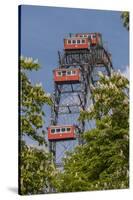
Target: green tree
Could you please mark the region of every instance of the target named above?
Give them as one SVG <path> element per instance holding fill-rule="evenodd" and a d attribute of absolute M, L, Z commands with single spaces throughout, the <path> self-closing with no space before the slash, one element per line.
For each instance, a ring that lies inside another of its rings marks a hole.
<path fill-rule="evenodd" d="M 52 182 L 54 177 L 56 173 L 54 165 L 51 162 L 51 158 L 50 154 L 43 150 L 39 150 L 41 149 L 31 147 L 25 144 L 23 146 L 22 144 L 21 155 L 21 160 L 20 171 L 21 169 L 20 178 L 20 194 L 25 195 L 31 194 L 35 194 L 48 193 L 50 188 L 51 186 L 52 188 Z"/>
<path fill-rule="evenodd" d="M 100 74 L 100 79 L 96 87 L 92 87 L 92 97 L 95 103 L 86 111 L 81 111 L 79 120 L 95 120 L 96 124 L 94 128 L 85 132 L 83 136 L 86 142 L 83 146 L 78 146 L 72 153 L 68 153 L 67 157 L 64 160 L 64 171 L 58 174 L 56 183 L 57 191 L 64 192 L 98 190 L 127 188 L 129 184 L 129 134 L 129 104 L 128 89 L 129 81 L 123 76 L 119 73 L 114 73 L 113 71 L 111 77 L 105 76 L 102 74 Z"/>
<path fill-rule="evenodd" d="M 36 141 L 39 145 L 46 144 L 43 128 L 44 122 L 44 117 L 43 106 L 46 104 L 50 106 L 52 104 L 52 100 L 50 99 L 49 95 L 46 94 L 41 85 L 37 84 L 33 85 L 28 78 L 27 73 L 29 71 L 35 70 L 39 70 L 40 67 L 37 60 L 30 58 L 21 57 L 20 60 L 20 135 L 19 139 L 20 139 L 19 166 L 19 193 L 23 195 L 30 194 L 34 194 L 47 193 L 49 189 L 52 185 L 52 181 L 54 176 L 55 170 L 54 164 L 50 162 L 52 159 L 50 154 L 46 151 L 46 147 L 39 149 L 38 147 L 34 148 L 25 143 L 25 136 L 30 137 L 34 141 Z"/>
<path fill-rule="evenodd" d="M 20 101 L 21 113 L 20 117 L 21 127 L 21 137 L 26 136 L 27 136 L 36 141 L 40 143 L 38 144 L 43 144 L 45 140 L 44 139 L 44 131 L 42 130 L 44 123 L 44 114 L 43 107 L 45 104 L 50 105 L 52 104 L 52 100 L 50 98 L 45 92 L 41 85 L 36 83 L 34 86 L 28 78 L 26 72 L 35 70 L 39 70 L 40 67 L 38 63 L 38 60 L 34 60 L 31 58 L 27 58 L 21 57 L 20 60 L 20 95 L 21 103 Z"/>
<path fill-rule="evenodd" d="M 122 11 L 121 17 L 123 22 L 123 26 L 128 30 L 129 30 L 129 12 L 125 11 L 123 13 Z"/>

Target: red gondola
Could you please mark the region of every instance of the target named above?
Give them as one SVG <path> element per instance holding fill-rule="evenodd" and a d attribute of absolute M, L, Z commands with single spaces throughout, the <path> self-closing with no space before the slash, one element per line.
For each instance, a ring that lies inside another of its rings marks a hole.
<path fill-rule="evenodd" d="M 75 34 L 71 34 L 69 38 L 65 38 L 64 41 L 64 49 L 67 50 L 85 49 L 90 49 L 90 47 L 101 46 L 102 46 L 102 37 L 100 33 L 77 33 Z"/>
<path fill-rule="evenodd" d="M 56 140 L 71 139 L 76 139 L 76 132 L 77 128 L 75 126 L 69 125 L 68 126 L 66 125 L 62 126 L 52 126 L 48 127 L 48 140 Z"/>
<path fill-rule="evenodd" d="M 80 80 L 80 69 L 76 69 L 76 68 L 74 69 L 56 69 L 53 71 L 54 75 L 54 81 L 57 82 L 67 82 L 65 83 L 72 82 L 79 82 Z"/>
<path fill-rule="evenodd" d="M 64 48 L 65 50 L 69 50 L 72 49 L 70 50 L 81 49 L 89 49 L 90 47 L 90 43 L 88 39 L 89 38 L 72 37 L 74 38 L 68 38 L 64 39 Z"/>

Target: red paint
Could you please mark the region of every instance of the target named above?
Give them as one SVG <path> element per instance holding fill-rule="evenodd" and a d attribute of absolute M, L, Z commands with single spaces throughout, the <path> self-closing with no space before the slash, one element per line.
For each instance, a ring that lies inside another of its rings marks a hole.
<path fill-rule="evenodd" d="M 64 44 L 64 48 L 65 50 L 74 49 L 72 50 L 77 49 L 88 49 L 89 46 L 87 42 L 86 44 Z"/>
<path fill-rule="evenodd" d="M 64 49 L 67 50 L 72 49 L 70 50 L 79 49 L 89 49 L 90 45 L 88 38 L 80 38 L 76 37 L 78 38 L 74 37 L 76 38 L 70 38 L 64 39 Z M 73 42 L 74 41 L 77 43 L 73 44 Z M 71 44 L 69 44 L 69 41 L 71 41 Z M 80 44 L 77 42 L 80 41 Z"/>
<path fill-rule="evenodd" d="M 65 82 L 76 81 L 80 81 L 80 70 L 78 69 L 57 69 L 53 71 L 54 75 L 54 81 L 57 82 Z M 59 75 L 60 74 L 62 75 Z"/>
<path fill-rule="evenodd" d="M 48 127 L 48 140 L 55 140 L 70 139 L 75 139 L 76 137 L 75 130 L 76 130 L 75 126 L 69 126 L 71 125 L 67 126 L 66 125 L 64 126 L 52 126 Z M 55 131 L 53 134 L 51 130 L 55 130 Z M 60 131 L 58 134 L 57 130 L 60 129 Z M 62 132 L 62 129 L 66 130 Z M 68 132 L 67 129 L 70 129 Z"/>

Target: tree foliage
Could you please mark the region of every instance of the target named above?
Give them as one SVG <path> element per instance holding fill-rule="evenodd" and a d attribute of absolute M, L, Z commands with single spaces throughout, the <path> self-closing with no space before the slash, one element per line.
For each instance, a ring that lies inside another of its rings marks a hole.
<path fill-rule="evenodd" d="M 20 185 L 19 191 L 21 195 L 34 194 L 47 193 L 52 184 L 52 180 L 54 176 L 55 170 L 55 166 L 51 162 L 52 159 L 50 154 L 47 152 L 45 147 L 42 149 L 30 147 L 29 145 L 25 143 L 25 136 L 29 137 L 40 145 L 45 143 L 46 144 L 44 136 L 44 131 L 42 130 L 44 123 L 44 116 L 43 107 L 45 104 L 50 105 L 52 104 L 52 100 L 50 99 L 49 95 L 46 94 L 41 85 L 37 84 L 33 85 L 29 79 L 28 80 L 27 71 L 38 70 L 40 67 L 37 60 L 33 60 L 32 58 L 27 58 L 21 57 L 20 62 L 20 119 L 20 138 L 19 167 L 19 187 Z"/>
<path fill-rule="evenodd" d="M 123 13 L 122 11 L 121 17 L 123 22 L 123 26 L 128 30 L 129 30 L 129 12 L 125 11 Z"/>
<path fill-rule="evenodd" d="M 127 188 L 129 184 L 129 132 L 129 106 L 128 87 L 129 83 L 127 79 L 119 73 L 112 72 L 111 78 L 100 73 L 100 79 L 96 87 L 92 87 L 92 97 L 94 100 L 94 104 L 86 111 L 81 111 L 79 120 L 87 120 L 96 119 L 96 126 L 91 130 L 86 131 L 83 136 L 86 142 L 83 146 L 78 146 L 72 153 L 68 153 L 67 157 L 64 160 L 64 171 L 58 174 L 56 183 L 57 191 L 65 192 L 84 191 L 94 190 L 115 189 Z"/>
<path fill-rule="evenodd" d="M 20 78 L 21 80 L 20 87 L 21 103 L 20 101 L 21 107 L 21 136 L 25 136 L 26 135 L 30 137 L 32 139 L 38 142 L 40 143 L 38 144 L 43 144 L 44 142 L 44 132 L 42 129 L 44 122 L 44 113 L 43 108 L 42 110 L 44 104 L 51 105 L 52 103 L 51 99 L 50 98 L 45 92 L 41 85 L 39 84 L 35 84 L 34 86 L 28 78 L 26 72 L 28 71 L 39 70 L 40 67 L 37 60 L 33 60 L 32 58 L 25 58 L 21 57 L 20 62 Z"/>
<path fill-rule="evenodd" d="M 25 195 L 32 194 L 36 194 L 47 193 L 49 192 L 49 188 L 52 187 L 52 183 L 54 176 L 56 172 L 55 170 L 55 166 L 51 163 L 51 158 L 50 154 L 43 150 L 42 150 L 28 146 L 24 144 L 23 146 L 22 144 L 21 155 L 21 163 L 20 185 L 21 189 L 20 187 L 21 194 Z"/>

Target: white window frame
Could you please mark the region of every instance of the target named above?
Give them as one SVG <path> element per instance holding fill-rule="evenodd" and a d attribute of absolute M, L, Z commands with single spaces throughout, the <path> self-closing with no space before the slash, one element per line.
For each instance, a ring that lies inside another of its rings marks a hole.
<path fill-rule="evenodd" d="M 56 132 L 55 128 L 51 128 L 51 131 L 50 130 L 51 134 L 54 134 L 56 133 Z M 54 133 L 52 131 L 53 129 L 54 131 Z"/>
<path fill-rule="evenodd" d="M 93 34 L 91 35 L 91 39 L 96 39 L 96 36 L 97 35 Z M 95 38 L 92 37 L 94 37 L 95 35 Z"/>
<path fill-rule="evenodd" d="M 62 76 L 62 72 L 62 71 L 57 71 L 56 73 L 56 77 L 57 76 L 61 77 Z M 58 74 L 58 73 L 59 72 L 61 73 L 61 75 Z"/>
<path fill-rule="evenodd" d="M 64 127 L 62 128 L 61 128 L 61 132 L 64 132 L 62 133 L 66 132 L 66 130 L 66 128 Z M 63 128 L 64 130 L 65 128 L 65 131 L 62 131 Z"/>
<path fill-rule="evenodd" d="M 77 75 L 77 71 L 76 70 L 72 70 L 71 73 L 73 75 Z M 73 74 L 73 72 L 74 72 L 74 73 Z"/>
<path fill-rule="evenodd" d="M 67 76 L 71 76 L 71 71 L 72 70 L 68 70 L 68 71 L 65 72 L 67 72 L 66 74 Z M 70 72 L 70 74 L 68 74 L 68 72 Z"/>
<path fill-rule="evenodd" d="M 67 75 L 67 71 L 66 70 L 63 70 L 62 72 L 62 76 L 66 76 Z M 64 74 L 63 75 L 63 71 L 66 73 Z"/>
<path fill-rule="evenodd" d="M 67 42 L 67 44 L 72 44 L 72 40 L 68 39 Z M 68 43 L 68 41 L 71 41 L 71 43 Z"/>
<path fill-rule="evenodd" d="M 61 132 L 61 129 L 59 128 L 56 128 L 56 134 L 61 133 Z M 57 133 L 57 129 L 59 129 L 60 131 L 58 132 Z"/>
<path fill-rule="evenodd" d="M 72 39 L 73 40 L 68 40 L 72 42 L 71 43 L 68 43 L 68 41 L 67 39 L 67 44 L 77 44 L 80 45 L 78 44 L 83 44 L 87 41 L 84 39 Z M 84 37 L 83 38 L 87 38 L 88 37 L 84 35 Z M 78 40 L 81 42 L 79 43 L 77 43 Z M 84 43 L 81 41 L 84 40 Z M 76 42 L 74 43 L 73 42 L 74 40 Z M 81 38 L 83 37 L 81 35 Z"/>
<path fill-rule="evenodd" d="M 82 44 L 84 44 L 86 43 L 86 40 L 84 39 L 82 39 Z M 84 43 L 83 42 L 84 40 Z"/>
<path fill-rule="evenodd" d="M 76 44 L 81 44 L 81 43 L 81 39 L 78 39 L 76 40 Z M 80 41 L 80 43 L 77 43 L 78 40 Z"/>
<path fill-rule="evenodd" d="M 77 44 L 77 40 L 75 39 L 72 40 L 72 44 L 76 44 Z M 73 42 L 74 40 L 76 42 L 74 43 Z"/>
<path fill-rule="evenodd" d="M 68 133 L 71 132 L 71 128 L 72 127 L 67 127 L 66 129 L 66 133 L 67 131 Z M 67 129 L 69 128 L 70 130 L 68 131 Z"/>

